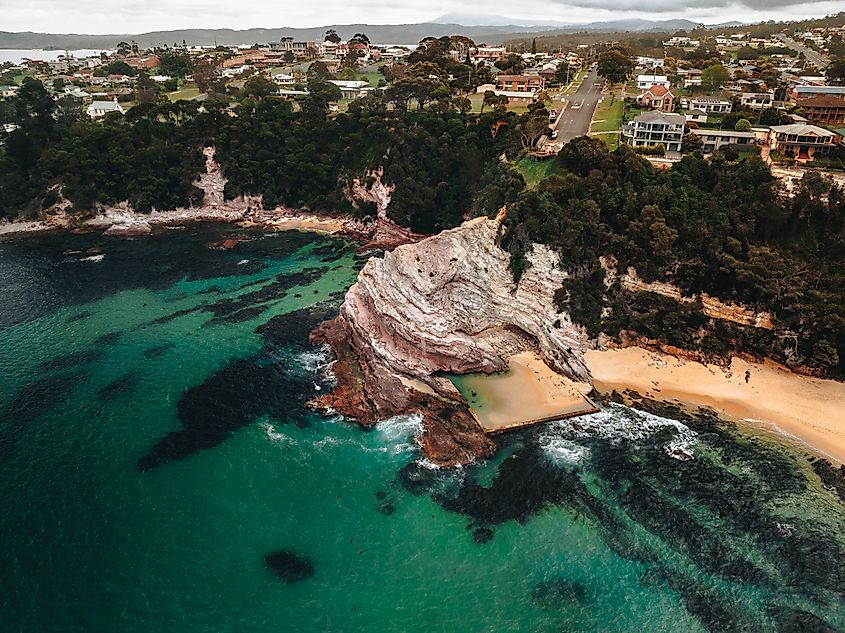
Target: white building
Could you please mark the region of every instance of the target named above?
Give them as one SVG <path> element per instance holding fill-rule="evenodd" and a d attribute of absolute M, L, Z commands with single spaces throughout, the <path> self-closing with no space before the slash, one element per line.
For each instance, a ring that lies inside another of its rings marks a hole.
<path fill-rule="evenodd" d="M 89 105 L 86 112 L 90 118 L 98 118 L 106 115 L 112 112 L 118 112 L 122 115 L 125 112 L 115 97 L 112 101 L 101 101 L 95 100 Z"/>
<path fill-rule="evenodd" d="M 666 88 L 670 88 L 670 82 L 667 76 L 663 75 L 649 74 L 642 74 L 637 76 L 637 87 L 641 90 L 647 90 L 653 86 L 661 86 Z"/>
<path fill-rule="evenodd" d="M 623 136 L 632 147 L 645 147 L 663 144 L 668 152 L 680 152 L 685 129 L 685 116 L 678 114 L 666 113 L 656 110 L 652 110 L 639 115 L 631 122 L 623 126 L 622 131 Z"/>

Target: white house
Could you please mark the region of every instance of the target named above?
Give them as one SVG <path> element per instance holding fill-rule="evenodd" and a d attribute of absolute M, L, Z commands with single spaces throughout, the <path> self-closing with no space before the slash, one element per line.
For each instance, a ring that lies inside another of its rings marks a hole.
<path fill-rule="evenodd" d="M 666 88 L 670 88 L 670 82 L 667 76 L 664 75 L 648 74 L 637 75 L 637 87 L 642 91 L 647 90 L 653 86 L 661 86 Z"/>
<path fill-rule="evenodd" d="M 709 114 L 723 114 L 732 112 L 732 102 L 728 100 L 722 99 L 715 97 L 703 97 L 694 97 L 689 99 L 689 109 L 701 110 Z"/>
<path fill-rule="evenodd" d="M 761 110 L 772 107 L 774 102 L 774 92 L 767 92 L 765 93 L 742 93 L 740 98 L 742 107 L 757 110 Z"/>
<path fill-rule="evenodd" d="M 361 96 L 363 89 L 369 87 L 369 82 L 365 81 L 351 80 L 331 80 L 328 82 L 337 86 L 341 91 L 344 99 L 355 99 Z"/>
<path fill-rule="evenodd" d="M 296 81 L 294 77 L 290 75 L 283 73 L 277 73 L 272 76 L 272 80 L 277 84 L 281 86 L 291 86 L 295 85 Z"/>
<path fill-rule="evenodd" d="M 5 98 L 14 96 L 18 91 L 18 86 L 8 85 L 0 85 L 0 98 Z"/>
<path fill-rule="evenodd" d="M 693 109 L 686 112 L 685 117 L 687 122 L 693 122 L 699 124 L 707 122 L 707 113 L 701 110 L 697 110 Z"/>
<path fill-rule="evenodd" d="M 112 101 L 103 101 L 95 100 L 88 106 L 87 111 L 88 116 L 92 118 L 96 118 L 104 116 L 109 113 L 114 112 L 118 112 L 122 115 L 125 112 L 115 97 Z"/>
<path fill-rule="evenodd" d="M 668 113 L 656 110 L 652 110 L 639 115 L 630 123 L 623 126 L 622 131 L 623 136 L 632 147 L 645 147 L 663 144 L 668 152 L 680 152 L 685 129 L 686 120 L 683 115 Z"/>

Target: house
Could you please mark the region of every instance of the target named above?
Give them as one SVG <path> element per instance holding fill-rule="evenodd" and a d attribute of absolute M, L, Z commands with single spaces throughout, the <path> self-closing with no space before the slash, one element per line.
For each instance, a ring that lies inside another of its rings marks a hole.
<path fill-rule="evenodd" d="M 773 92 L 754 93 L 755 92 L 743 92 L 740 97 L 741 107 L 756 110 L 761 110 L 773 107 L 774 100 L 774 96 Z"/>
<path fill-rule="evenodd" d="M 690 131 L 699 137 L 702 141 L 704 145 L 704 152 L 711 153 L 726 146 L 755 146 L 757 138 L 755 132 L 744 132 L 729 130 L 695 129 Z"/>
<path fill-rule="evenodd" d="M 641 68 L 645 68 L 653 70 L 657 68 L 663 68 L 665 59 L 660 58 L 656 58 L 645 56 L 638 56 L 635 61 L 637 67 Z"/>
<path fill-rule="evenodd" d="M 845 97 L 845 86 L 827 86 L 805 85 L 799 85 L 794 87 L 792 96 L 797 99 L 824 95 L 833 96 L 837 96 L 841 98 Z"/>
<path fill-rule="evenodd" d="M 291 86 L 295 85 L 296 81 L 294 77 L 290 75 L 283 73 L 277 73 L 272 76 L 272 80 L 276 83 L 281 86 Z"/>
<path fill-rule="evenodd" d="M 504 96 L 508 98 L 508 103 L 521 104 L 529 104 L 535 101 L 536 94 L 532 90 L 531 92 L 521 91 L 513 91 L 495 90 L 494 93 L 498 96 Z"/>
<path fill-rule="evenodd" d="M 695 40 L 685 36 L 675 36 L 662 43 L 666 47 L 700 47 L 700 40 Z"/>
<path fill-rule="evenodd" d="M 732 103 L 731 101 L 715 97 L 693 97 L 689 99 L 689 108 L 703 111 L 709 114 L 724 114 L 732 111 Z"/>
<path fill-rule="evenodd" d="M 11 97 L 17 94 L 19 87 L 12 85 L 0 85 L 0 98 L 6 98 Z"/>
<path fill-rule="evenodd" d="M 279 42 L 274 42 L 270 43 L 270 50 L 275 51 L 288 52 L 292 53 L 295 58 L 299 59 L 303 59 L 312 55 L 312 53 L 316 53 L 318 49 L 314 42 L 298 41 L 294 41 L 294 37 L 282 37 Z"/>
<path fill-rule="evenodd" d="M 344 99 L 356 99 L 362 96 L 363 89 L 369 87 L 369 82 L 365 81 L 347 80 L 331 80 L 328 82 L 336 85 L 340 89 Z"/>
<path fill-rule="evenodd" d="M 92 118 L 98 118 L 113 112 L 117 112 L 123 115 L 124 111 L 122 107 L 115 97 L 112 101 L 103 101 L 95 100 L 87 107 L 87 115 Z"/>
<path fill-rule="evenodd" d="M 667 76 L 663 75 L 649 74 L 642 74 L 637 76 L 637 88 L 641 90 L 646 90 L 656 85 L 662 86 L 668 88 L 670 87 L 670 82 Z"/>
<path fill-rule="evenodd" d="M 507 48 L 503 47 L 485 47 L 481 46 L 471 50 L 471 55 L 474 61 L 480 61 L 494 63 L 498 60 L 506 58 L 509 54 Z"/>
<path fill-rule="evenodd" d="M 160 66 L 161 62 L 160 57 L 156 54 L 151 54 L 149 55 L 145 55 L 127 58 L 124 61 L 131 67 L 137 69 L 151 69 Z"/>
<path fill-rule="evenodd" d="M 501 91 L 512 92 L 533 92 L 543 90 L 545 86 L 545 78 L 540 75 L 499 75 L 496 77 L 497 83 L 497 89 Z"/>
<path fill-rule="evenodd" d="M 693 122 L 699 124 L 706 123 L 708 118 L 707 113 L 701 110 L 690 110 L 685 113 L 685 118 L 687 122 Z"/>
<path fill-rule="evenodd" d="M 623 126 L 622 131 L 623 138 L 633 147 L 645 147 L 663 144 L 668 152 L 680 152 L 686 121 L 684 115 L 667 113 L 656 110 L 641 113 L 631 122 Z"/>
<path fill-rule="evenodd" d="M 819 127 L 804 123 L 795 123 L 793 124 L 771 127 L 769 138 L 769 144 L 772 151 L 779 151 L 783 153 L 790 152 L 800 160 L 812 160 L 816 154 L 824 154 L 839 143 L 840 137 L 835 133 Z"/>
<path fill-rule="evenodd" d="M 820 123 L 837 125 L 841 125 L 845 124 L 845 99 L 840 98 L 830 95 L 820 95 L 796 100 L 804 115 L 808 120 Z"/>
<path fill-rule="evenodd" d="M 666 112 L 672 112 L 674 105 L 674 95 L 669 88 L 659 85 L 655 85 L 646 90 L 637 97 L 637 103 L 640 107 L 657 109 Z"/>

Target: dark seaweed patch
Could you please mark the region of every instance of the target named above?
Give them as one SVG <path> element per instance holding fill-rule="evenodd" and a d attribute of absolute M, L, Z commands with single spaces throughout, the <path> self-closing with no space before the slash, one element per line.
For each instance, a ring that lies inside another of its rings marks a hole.
<path fill-rule="evenodd" d="M 147 469 L 172 460 L 184 458 L 198 451 L 219 445 L 239 429 L 249 424 L 260 415 L 268 414 L 278 419 L 304 423 L 302 407 L 312 386 L 309 378 L 289 374 L 278 364 L 261 365 L 254 360 L 240 360 L 219 371 L 202 384 L 185 391 L 176 408 L 183 429 L 168 434 L 137 462 L 140 469 Z"/>
<path fill-rule="evenodd" d="M 466 515 L 480 525 L 495 525 L 511 520 L 522 522 L 550 505 L 563 503 L 573 498 L 574 492 L 582 487 L 575 474 L 550 464 L 536 446 L 530 445 L 515 452 L 502 463 L 490 488 L 481 486 L 469 477 L 455 498 L 443 500 L 445 509 Z"/>
<path fill-rule="evenodd" d="M 307 341 L 310 332 L 321 322 L 334 316 L 337 311 L 337 306 L 331 303 L 322 302 L 313 306 L 297 310 L 271 318 L 265 323 L 257 327 L 255 331 L 261 335 L 266 344 L 274 346 L 283 346 Z"/>
<path fill-rule="evenodd" d="M 270 553 L 264 556 L 264 562 L 268 569 L 279 579 L 287 583 L 293 583 L 302 581 L 314 575 L 314 568 L 313 563 L 307 559 L 290 551 L 283 550 Z"/>
<path fill-rule="evenodd" d="M 823 459 L 815 459 L 811 461 L 814 472 L 818 475 L 825 487 L 836 493 L 841 501 L 845 502 L 845 465 L 841 465 L 838 469 L 828 461 Z"/>
<path fill-rule="evenodd" d="M 169 350 L 174 347 L 170 344 L 164 344 L 156 346 L 146 349 L 142 354 L 147 358 L 157 358 L 162 356 Z"/>
<path fill-rule="evenodd" d="M 797 611 L 782 607 L 772 607 L 769 612 L 775 620 L 779 633 L 841 633 L 841 631 L 835 629 L 814 614 L 803 611 Z"/>
<path fill-rule="evenodd" d="M 91 350 L 72 353 L 56 357 L 41 364 L 39 368 L 43 371 L 49 371 L 58 369 L 62 369 L 94 361 L 99 357 L 99 352 Z"/>
<path fill-rule="evenodd" d="M 487 527 L 479 527 L 474 529 L 472 535 L 473 543 L 478 544 L 484 544 L 492 540 L 494 535 L 493 530 Z"/>
<path fill-rule="evenodd" d="M 568 579 L 561 578 L 552 580 L 538 582 L 531 595 L 532 602 L 541 609 L 550 610 L 565 609 L 585 604 L 586 598 L 586 589 L 582 584 Z"/>
<path fill-rule="evenodd" d="M 19 390 L 12 401 L 8 404 L 1 419 L 12 427 L 24 426 L 65 401 L 70 390 L 85 379 L 87 375 L 84 371 L 72 374 L 44 378 Z"/>
<path fill-rule="evenodd" d="M 100 346 L 104 346 L 111 345 L 117 342 L 122 336 L 121 332 L 116 331 L 101 336 L 94 340 L 95 345 Z"/>
<path fill-rule="evenodd" d="M 325 268 L 309 268 L 298 272 L 277 276 L 275 281 L 268 283 L 257 289 L 243 294 L 235 298 L 229 298 L 204 306 L 203 310 L 210 312 L 215 316 L 209 324 L 224 322 L 228 320 L 245 320 L 258 315 L 265 309 L 267 303 L 283 296 L 285 292 L 294 287 L 306 285 L 319 278 L 325 273 Z M 247 316 L 235 316 L 246 311 Z"/>
<path fill-rule="evenodd" d="M 182 316 L 196 312 L 199 308 L 194 308 L 190 309 L 182 309 L 177 311 L 170 314 L 159 317 L 151 322 L 151 324 L 156 325 L 164 324 Z"/>
<path fill-rule="evenodd" d="M 130 391 L 134 389 L 138 382 L 137 378 L 132 376 L 127 375 L 117 379 L 102 388 L 98 392 L 98 398 L 105 401 Z"/>

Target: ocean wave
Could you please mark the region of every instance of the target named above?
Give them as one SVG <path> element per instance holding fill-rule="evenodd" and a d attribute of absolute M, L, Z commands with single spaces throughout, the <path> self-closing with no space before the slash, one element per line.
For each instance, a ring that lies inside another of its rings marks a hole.
<path fill-rule="evenodd" d="M 275 442 L 284 442 L 290 444 L 294 444 L 297 442 L 285 434 L 278 431 L 274 425 L 268 422 L 261 423 L 261 425 L 264 430 L 268 440 Z"/>
<path fill-rule="evenodd" d="M 331 369 L 333 359 L 330 346 L 324 344 L 318 347 L 295 355 L 295 359 L 306 372 L 310 373 L 319 378 L 320 382 L 329 387 L 334 387 L 338 384 L 336 377 Z M 321 385 L 315 385 L 316 390 L 321 390 Z"/>
<path fill-rule="evenodd" d="M 598 439 L 617 445 L 624 441 L 637 446 L 646 446 L 655 436 L 668 430 L 674 434 L 672 438 L 660 445 L 670 456 L 680 460 L 691 459 L 694 455 L 694 446 L 698 434 L 679 421 L 662 417 L 618 404 L 612 404 L 596 413 L 549 423 L 540 437 L 541 445 L 548 457 L 554 461 L 570 464 L 579 463 L 589 453 L 589 443 Z"/>

